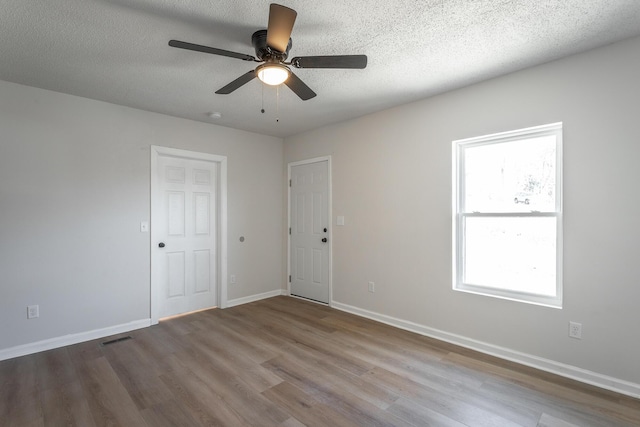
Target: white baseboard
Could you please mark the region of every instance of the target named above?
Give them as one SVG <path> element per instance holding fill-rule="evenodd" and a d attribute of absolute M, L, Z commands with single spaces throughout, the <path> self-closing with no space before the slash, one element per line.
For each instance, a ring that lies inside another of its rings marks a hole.
<path fill-rule="evenodd" d="M 363 317 L 426 336 L 474 350 L 503 359 L 538 369 L 629 396 L 640 399 L 640 384 L 630 382 L 555 361 L 524 353 L 450 333 L 411 322 L 341 303 L 332 300 L 331 307 Z"/>
<path fill-rule="evenodd" d="M 151 326 L 151 319 L 144 319 L 123 324 L 95 330 L 72 334 L 17 346 L 5 349 L 0 349 L 0 361 L 66 346 L 122 333 Z M 231 307 L 276 296 L 286 295 L 286 290 L 276 290 L 227 301 L 227 307 Z"/>
<path fill-rule="evenodd" d="M 277 290 L 271 291 L 259 294 L 252 295 L 231 300 L 228 300 L 226 308 L 229 308 L 240 305 L 256 301 L 273 297 L 287 294 L 286 290 L 279 289 Z"/>
<path fill-rule="evenodd" d="M 44 351 L 75 344 L 122 333 L 151 326 L 151 319 L 142 319 L 127 323 L 100 329 L 77 333 L 26 344 L 0 350 L 0 361 Z"/>

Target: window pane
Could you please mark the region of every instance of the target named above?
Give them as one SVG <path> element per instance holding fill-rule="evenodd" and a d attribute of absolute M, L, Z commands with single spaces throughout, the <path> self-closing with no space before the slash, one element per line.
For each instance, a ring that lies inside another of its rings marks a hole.
<path fill-rule="evenodd" d="M 465 223 L 464 282 L 467 284 L 554 297 L 556 293 L 556 217 L 546 217 L 508 218 L 502 217 L 467 217 Z"/>
<path fill-rule="evenodd" d="M 556 210 L 555 196 L 556 176 L 556 137 L 552 135 L 495 144 L 479 145 L 464 148 L 464 200 L 465 212 L 528 212 L 532 211 L 551 212 Z"/>

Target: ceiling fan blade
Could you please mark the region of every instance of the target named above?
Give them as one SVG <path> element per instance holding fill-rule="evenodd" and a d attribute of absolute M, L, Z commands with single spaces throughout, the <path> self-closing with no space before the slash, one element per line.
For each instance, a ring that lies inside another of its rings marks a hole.
<path fill-rule="evenodd" d="M 225 86 L 215 92 L 217 94 L 229 94 L 252 80 L 256 77 L 255 71 L 251 70 Z"/>
<path fill-rule="evenodd" d="M 287 7 L 272 3 L 270 7 L 267 35 L 267 45 L 278 52 L 284 53 L 286 52 L 290 37 L 295 21 L 297 15 L 296 11 Z"/>
<path fill-rule="evenodd" d="M 294 74 L 290 73 L 289 77 L 284 83 L 297 95 L 303 100 L 308 100 L 316 96 L 316 93 L 312 90 L 299 78 Z"/>
<path fill-rule="evenodd" d="M 366 68 L 367 62 L 367 55 L 337 55 L 335 56 L 314 56 L 296 57 L 291 60 L 291 65 L 297 68 L 322 68 L 345 69 L 362 69 Z"/>
<path fill-rule="evenodd" d="M 247 61 L 256 61 L 255 57 L 245 54 L 238 53 L 221 49 L 214 48 L 181 41 L 175 40 L 169 40 L 169 46 L 189 50 L 212 54 L 217 55 L 230 57 L 240 59 Z"/>

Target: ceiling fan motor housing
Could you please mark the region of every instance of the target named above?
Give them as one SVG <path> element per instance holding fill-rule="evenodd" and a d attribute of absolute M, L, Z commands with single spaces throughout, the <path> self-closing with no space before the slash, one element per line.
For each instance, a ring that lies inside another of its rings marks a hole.
<path fill-rule="evenodd" d="M 259 30 L 253 33 L 251 40 L 257 57 L 261 61 L 266 61 L 270 59 L 274 59 L 278 61 L 283 61 L 287 59 L 290 50 L 292 46 L 292 41 L 290 37 L 285 52 L 279 52 L 271 48 L 267 44 L 267 29 L 263 30 Z"/>

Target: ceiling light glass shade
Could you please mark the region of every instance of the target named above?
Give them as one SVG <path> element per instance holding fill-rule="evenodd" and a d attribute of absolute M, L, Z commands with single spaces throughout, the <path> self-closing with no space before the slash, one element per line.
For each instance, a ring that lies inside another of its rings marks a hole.
<path fill-rule="evenodd" d="M 256 68 L 256 72 L 259 79 L 264 83 L 269 85 L 276 86 L 281 84 L 285 82 L 289 76 L 290 70 L 286 66 L 279 64 L 275 64 L 262 64 Z"/>

